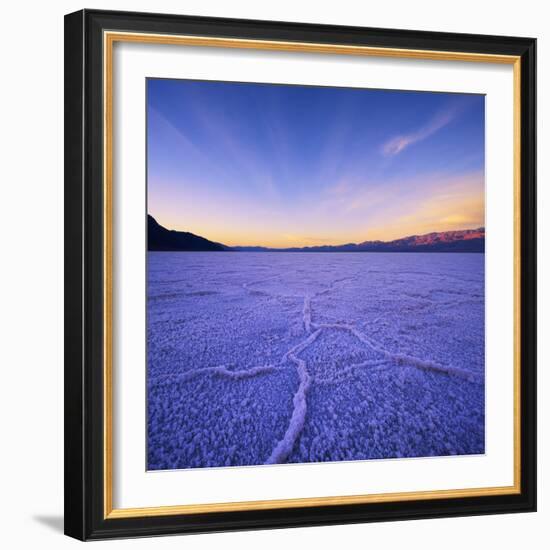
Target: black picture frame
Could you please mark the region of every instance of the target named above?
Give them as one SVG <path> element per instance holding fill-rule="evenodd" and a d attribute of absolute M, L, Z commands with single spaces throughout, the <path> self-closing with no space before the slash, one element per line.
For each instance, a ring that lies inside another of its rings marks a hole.
<path fill-rule="evenodd" d="M 273 528 L 536 511 L 536 121 L 536 39 L 524 38 L 243 20 L 143 13 L 84 10 L 65 16 L 65 528 L 66 535 L 82 540 Z M 521 67 L 520 186 L 520 377 L 519 382 L 520 412 L 520 491 L 516 494 L 315 506 L 141 517 L 105 518 L 104 451 L 104 279 L 104 202 L 103 32 L 112 31 L 245 39 L 416 50 L 517 56 Z"/>

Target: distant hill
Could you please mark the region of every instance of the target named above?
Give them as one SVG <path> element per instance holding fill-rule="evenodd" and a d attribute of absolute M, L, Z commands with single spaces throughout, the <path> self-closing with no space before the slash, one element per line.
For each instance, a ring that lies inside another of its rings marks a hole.
<path fill-rule="evenodd" d="M 485 228 L 479 228 L 477 229 L 440 232 L 433 232 L 428 234 L 409 236 L 386 243 L 394 247 L 412 248 L 416 249 L 420 247 L 445 248 L 450 248 L 475 249 L 484 252 Z"/>
<path fill-rule="evenodd" d="M 148 251 L 222 251 L 227 249 L 224 246 L 188 232 L 184 232 L 169 230 L 160 225 L 151 215 L 148 215 Z"/>
<path fill-rule="evenodd" d="M 483 253 L 485 249 L 485 228 L 477 228 L 479 229 L 428 233 L 424 235 L 414 235 L 391 241 L 367 241 L 360 243 L 350 243 L 339 245 L 327 245 L 297 248 L 273 249 L 255 246 L 251 247 L 232 247 L 238 251 L 269 251 L 306 252 L 466 252 Z"/>
<path fill-rule="evenodd" d="M 414 235 L 391 241 L 367 241 L 360 243 L 350 243 L 339 245 L 326 245 L 309 247 L 277 249 L 259 246 L 239 246 L 231 247 L 211 241 L 191 233 L 169 230 L 159 225 L 152 216 L 148 215 L 148 250 L 153 251 L 231 251 L 254 252 L 464 252 L 483 253 L 485 249 L 485 228 L 430 233 L 422 235 Z"/>

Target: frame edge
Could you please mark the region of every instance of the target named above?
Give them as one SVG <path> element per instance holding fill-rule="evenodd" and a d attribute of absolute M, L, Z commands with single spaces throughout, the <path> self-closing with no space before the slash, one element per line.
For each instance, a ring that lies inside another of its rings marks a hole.
<path fill-rule="evenodd" d="M 65 280 L 64 301 L 64 432 L 64 533 L 81 541 L 85 539 L 86 492 L 84 487 L 85 467 L 85 456 L 84 393 L 85 389 L 84 372 L 84 330 L 83 285 L 85 272 L 83 234 L 84 213 L 83 209 L 84 128 L 85 89 L 84 82 L 84 10 L 66 15 L 64 19 L 64 210 L 64 276 Z"/>

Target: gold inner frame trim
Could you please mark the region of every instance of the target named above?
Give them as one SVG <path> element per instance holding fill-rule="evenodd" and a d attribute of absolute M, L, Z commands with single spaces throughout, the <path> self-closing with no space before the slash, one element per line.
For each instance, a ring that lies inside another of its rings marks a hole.
<path fill-rule="evenodd" d="M 521 490 L 520 376 L 521 372 L 520 355 L 521 347 L 520 320 L 521 316 L 520 275 L 521 258 L 520 241 L 521 212 L 520 205 L 521 173 L 521 64 L 519 56 L 442 51 L 422 50 L 262 40 L 106 31 L 103 36 L 104 176 L 104 409 L 104 519 L 164 516 L 205 513 L 359 504 L 520 494 Z M 514 141 L 514 360 L 514 485 L 507 486 L 390 493 L 249 501 L 117 509 L 113 509 L 113 361 L 112 357 L 113 339 L 113 310 L 112 303 L 113 281 L 113 152 L 112 147 L 113 125 L 113 47 L 116 42 L 121 42 L 244 49 L 416 59 L 505 64 L 513 65 Z"/>

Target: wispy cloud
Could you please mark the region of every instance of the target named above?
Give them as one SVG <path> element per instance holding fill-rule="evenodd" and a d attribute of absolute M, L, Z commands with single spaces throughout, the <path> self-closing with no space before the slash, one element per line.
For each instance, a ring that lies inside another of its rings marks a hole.
<path fill-rule="evenodd" d="M 442 171 L 425 172 L 407 176 L 395 176 L 391 178 L 356 180 L 345 180 L 345 185 L 339 182 L 327 190 L 313 209 L 317 210 L 319 218 L 338 220 L 338 236 L 340 243 L 356 240 L 380 239 L 385 240 L 424 232 L 471 228 L 483 225 L 484 209 L 484 174 L 483 170 L 459 173 Z"/>
<path fill-rule="evenodd" d="M 385 156 L 394 156 L 398 154 L 408 147 L 414 144 L 424 140 L 434 134 L 447 125 L 454 119 L 457 113 L 457 108 L 452 108 L 439 113 L 435 116 L 426 124 L 414 132 L 407 134 L 398 135 L 392 138 L 383 145 L 382 152 Z"/>

